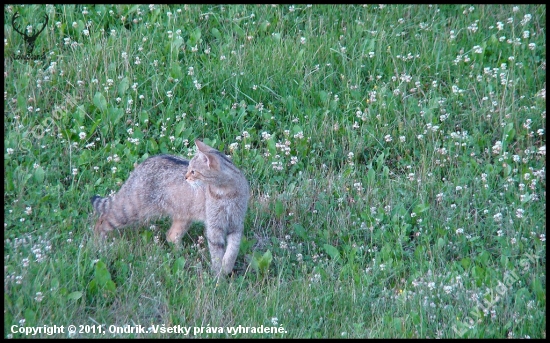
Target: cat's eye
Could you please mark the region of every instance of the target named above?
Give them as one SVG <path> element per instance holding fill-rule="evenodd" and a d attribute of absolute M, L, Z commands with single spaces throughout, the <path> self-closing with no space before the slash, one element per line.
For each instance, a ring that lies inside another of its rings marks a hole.
<path fill-rule="evenodd" d="M 191 174 L 194 175 L 195 173 L 195 171 L 193 170 L 191 170 Z"/>

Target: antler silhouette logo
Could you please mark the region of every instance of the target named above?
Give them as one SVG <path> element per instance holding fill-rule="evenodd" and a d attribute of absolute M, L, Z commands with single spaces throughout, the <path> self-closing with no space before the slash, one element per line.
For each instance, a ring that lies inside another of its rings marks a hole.
<path fill-rule="evenodd" d="M 16 32 L 23 36 L 26 44 L 27 52 L 25 56 L 19 58 L 27 59 L 31 59 L 36 58 L 43 59 L 44 55 L 40 56 L 32 55 L 34 49 L 35 41 L 38 36 L 46 27 L 48 23 L 49 19 L 48 15 L 45 13 L 45 22 L 42 26 L 42 28 L 35 33 L 31 35 L 27 35 L 23 29 L 23 32 L 18 29 L 15 22 L 18 17 L 20 16 L 18 12 L 15 12 L 12 18 L 12 26 Z"/>

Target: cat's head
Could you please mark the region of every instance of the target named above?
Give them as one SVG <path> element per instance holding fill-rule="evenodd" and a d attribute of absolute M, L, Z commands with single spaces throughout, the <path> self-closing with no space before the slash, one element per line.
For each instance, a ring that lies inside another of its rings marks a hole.
<path fill-rule="evenodd" d="M 188 170 L 185 176 L 186 180 L 190 183 L 195 183 L 196 181 L 199 185 L 202 183 L 219 183 L 223 178 L 223 168 L 227 163 L 231 163 L 222 153 L 198 140 L 194 140 L 197 147 L 197 154 L 193 157 L 189 163 Z"/>

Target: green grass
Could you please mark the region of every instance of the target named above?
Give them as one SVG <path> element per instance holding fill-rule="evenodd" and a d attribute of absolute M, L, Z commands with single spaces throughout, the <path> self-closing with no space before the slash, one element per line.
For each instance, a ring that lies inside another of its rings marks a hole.
<path fill-rule="evenodd" d="M 44 328 L 35 337 L 184 337 L 183 333 L 110 333 L 109 328 L 131 326 L 189 329 L 189 337 L 315 337 L 546 338 L 546 224 L 545 159 L 546 7 L 542 5 L 500 6 L 415 5 L 367 6 L 243 5 L 213 6 L 49 5 L 45 6 L 4 6 L 4 337 L 27 337 L 22 328 Z M 170 224 L 166 219 L 113 233 L 103 245 L 91 234 L 95 219 L 89 197 L 117 191 L 137 162 L 161 152 L 191 157 L 196 137 L 229 154 L 249 179 L 252 194 L 245 224 L 245 234 L 233 277 L 218 281 L 209 274 L 209 256 L 200 224 L 192 229 L 178 251 L 166 243 L 164 235 Z M 44 61 L 16 58 L 28 53 L 23 37 L 13 30 L 10 18 L 18 11 L 18 29 L 39 28 L 45 12 L 49 15 L 48 28 L 37 37 L 33 54 L 45 54 Z M 48 336 L 45 327 L 64 326 L 63 332 Z M 69 334 L 69 324 L 84 331 Z"/>

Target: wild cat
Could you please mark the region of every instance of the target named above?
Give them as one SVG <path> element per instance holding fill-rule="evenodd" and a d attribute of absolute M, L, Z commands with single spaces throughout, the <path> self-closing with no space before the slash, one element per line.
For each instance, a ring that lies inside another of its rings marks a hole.
<path fill-rule="evenodd" d="M 150 218 L 168 216 L 172 218 L 172 224 L 166 235 L 167 241 L 179 244 L 193 221 L 201 221 L 205 223 L 207 240 L 211 257 L 211 269 L 217 275 L 225 275 L 231 273 L 238 255 L 249 198 L 249 185 L 243 173 L 222 153 L 196 139 L 197 154 L 189 161 L 176 156 L 168 155 L 159 155 L 148 158 L 136 167 L 118 192 L 111 197 L 103 198 L 96 196 L 90 198 L 94 209 L 100 216 L 94 228 L 95 233 L 103 237 L 114 229 L 145 221 Z"/>

